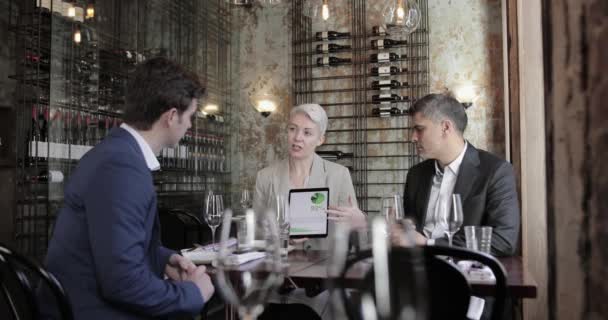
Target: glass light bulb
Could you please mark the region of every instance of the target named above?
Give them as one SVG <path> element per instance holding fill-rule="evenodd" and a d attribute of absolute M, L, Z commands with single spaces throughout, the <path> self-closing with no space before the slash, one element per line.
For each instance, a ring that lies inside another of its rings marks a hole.
<path fill-rule="evenodd" d="M 215 113 L 219 111 L 219 106 L 216 104 L 208 104 L 204 106 L 202 112 L 205 114 L 210 114 Z"/>
<path fill-rule="evenodd" d="M 327 3 L 324 3 L 322 6 L 322 17 L 324 21 L 328 20 L 329 16 L 329 7 Z"/>
<path fill-rule="evenodd" d="M 384 8 L 382 12 L 384 19 L 384 25 L 386 30 L 393 34 L 407 35 L 415 31 L 420 24 L 421 16 L 420 10 L 416 0 L 387 0 Z"/>
<path fill-rule="evenodd" d="M 75 17 L 76 13 L 75 7 L 73 6 L 72 6 L 68 8 L 68 17 Z"/>
<path fill-rule="evenodd" d="M 87 6 L 86 13 L 86 18 L 89 19 L 94 18 L 95 12 L 95 10 L 92 4 L 91 4 Z"/>
<path fill-rule="evenodd" d="M 78 44 L 81 43 L 81 34 L 80 30 L 77 29 L 74 34 L 73 38 L 74 42 Z"/>
<path fill-rule="evenodd" d="M 273 101 L 269 99 L 263 99 L 258 101 L 257 108 L 259 112 L 274 112 L 276 109 L 276 103 Z"/>

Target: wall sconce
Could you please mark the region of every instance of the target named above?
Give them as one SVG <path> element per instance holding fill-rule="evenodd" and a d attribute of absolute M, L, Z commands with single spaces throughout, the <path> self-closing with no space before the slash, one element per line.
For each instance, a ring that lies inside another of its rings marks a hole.
<path fill-rule="evenodd" d="M 421 13 L 416 0 L 387 0 L 384 8 L 382 12 L 384 19 L 385 29 L 393 34 L 409 35 L 417 29 L 420 23 L 421 17 Z"/>
<path fill-rule="evenodd" d="M 252 96 L 250 99 L 253 106 L 262 116 L 267 117 L 272 113 L 276 111 L 278 105 L 276 97 L 267 93 L 256 95 Z"/>
<path fill-rule="evenodd" d="M 218 112 L 219 111 L 219 107 L 217 104 L 209 103 L 210 104 L 206 104 L 201 110 L 201 112 L 204 114 L 202 115 L 214 114 Z"/>
<path fill-rule="evenodd" d="M 477 87 L 473 85 L 470 84 L 466 85 L 462 85 L 455 88 L 454 93 L 455 97 L 466 109 L 472 106 L 478 96 Z"/>

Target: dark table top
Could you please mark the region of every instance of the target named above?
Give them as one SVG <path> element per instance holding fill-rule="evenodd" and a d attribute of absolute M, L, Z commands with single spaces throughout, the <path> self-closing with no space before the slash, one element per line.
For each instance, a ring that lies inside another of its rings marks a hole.
<path fill-rule="evenodd" d="M 289 262 L 288 275 L 293 282 L 300 287 L 309 288 L 320 288 L 324 286 L 324 282 L 328 279 L 326 262 L 328 258 L 328 253 L 321 251 L 304 251 L 296 250 L 289 253 L 288 262 Z M 507 272 L 507 284 L 509 292 L 513 298 L 535 298 L 537 295 L 537 285 L 528 272 L 524 269 L 521 257 L 515 256 L 511 257 L 502 257 L 498 258 L 505 268 Z M 362 279 L 371 266 L 369 263 L 359 263 L 351 268 L 349 272 L 346 276 L 353 279 Z M 485 296 L 492 295 L 494 288 L 494 284 L 485 284 L 471 283 L 473 294 L 479 296 Z"/>

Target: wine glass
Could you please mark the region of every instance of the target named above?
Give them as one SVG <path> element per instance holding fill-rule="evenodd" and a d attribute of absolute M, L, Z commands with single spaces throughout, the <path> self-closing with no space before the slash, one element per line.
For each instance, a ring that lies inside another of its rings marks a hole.
<path fill-rule="evenodd" d="M 463 216 L 462 203 L 461 198 L 459 194 L 452 194 L 452 204 L 451 209 L 445 206 L 446 205 L 441 205 L 439 212 L 438 223 L 443 229 L 448 238 L 449 246 L 452 246 L 452 239 L 455 233 L 459 230 L 463 223 Z"/>
<path fill-rule="evenodd" d="M 239 255 L 234 254 L 235 247 L 230 247 L 229 240 L 233 224 L 231 224 L 232 214 L 231 210 L 225 210 L 224 221 L 221 231 L 220 249 L 215 264 L 218 285 L 216 287 L 227 302 L 237 309 L 241 319 L 250 320 L 256 319 L 263 310 L 265 304 L 270 296 L 283 281 L 283 267 L 281 262 L 279 242 L 279 235 L 275 216 L 270 212 L 255 212 L 251 209 L 247 209 L 243 218 L 242 232 L 249 237 L 254 237 L 266 243 L 259 247 L 256 252 L 250 252 Z M 244 255 L 259 255 L 259 259 L 239 264 L 240 258 Z"/>
<path fill-rule="evenodd" d="M 281 248 L 281 254 L 283 258 L 287 258 L 288 250 L 290 229 L 290 225 L 289 206 L 286 200 L 284 195 L 277 195 L 275 207 L 277 227 L 278 229 Z"/>
<path fill-rule="evenodd" d="M 250 193 L 249 189 L 243 189 L 241 193 L 240 204 L 242 209 L 245 210 L 252 207 L 253 200 Z"/>
<path fill-rule="evenodd" d="M 221 195 L 215 195 L 210 191 L 206 199 L 204 216 L 205 220 L 210 228 L 212 232 L 212 244 L 215 251 L 215 234 L 216 228 L 220 225 L 222 221 L 222 217 L 224 209 L 223 203 L 223 199 Z"/>

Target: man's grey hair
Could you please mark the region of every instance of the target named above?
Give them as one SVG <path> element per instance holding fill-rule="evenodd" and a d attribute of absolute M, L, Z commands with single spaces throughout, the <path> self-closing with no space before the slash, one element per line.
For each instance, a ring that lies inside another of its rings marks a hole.
<path fill-rule="evenodd" d="M 414 104 L 411 108 L 411 114 L 421 113 L 425 117 L 436 123 L 447 119 L 453 122 L 458 132 L 462 135 L 466 128 L 468 119 L 463 105 L 454 98 L 446 94 L 429 94 L 418 100 Z"/>
<path fill-rule="evenodd" d="M 324 109 L 318 104 L 304 104 L 296 106 L 292 109 L 290 113 L 290 117 L 294 116 L 294 115 L 299 113 L 304 114 L 319 127 L 321 135 L 324 135 L 328 125 L 328 118 L 326 113 Z"/>

